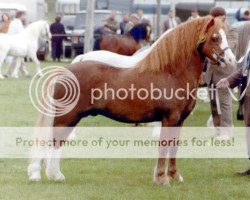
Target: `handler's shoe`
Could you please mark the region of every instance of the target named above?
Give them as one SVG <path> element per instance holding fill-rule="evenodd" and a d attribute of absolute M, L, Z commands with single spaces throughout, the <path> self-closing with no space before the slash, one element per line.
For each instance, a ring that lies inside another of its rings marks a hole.
<path fill-rule="evenodd" d="M 240 111 L 238 108 L 237 115 L 237 120 L 242 121 L 244 120 L 244 114 L 241 112 Z"/>
<path fill-rule="evenodd" d="M 238 175 L 245 176 L 249 176 L 250 174 L 250 167 L 248 170 L 240 172 L 237 172 Z"/>

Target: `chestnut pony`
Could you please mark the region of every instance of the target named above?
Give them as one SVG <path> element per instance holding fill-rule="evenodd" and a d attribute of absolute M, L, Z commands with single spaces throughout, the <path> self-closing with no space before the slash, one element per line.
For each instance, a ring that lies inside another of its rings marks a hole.
<path fill-rule="evenodd" d="M 71 131 L 78 123 L 83 117 L 100 114 L 121 122 L 134 123 L 162 121 L 163 130 L 162 128 L 160 139 L 163 139 L 170 134 L 168 127 L 181 127 L 183 123 L 195 106 L 195 99 L 187 96 L 186 85 L 189 85 L 190 90 L 197 88 L 202 70 L 202 65 L 205 57 L 221 64 L 221 67 L 234 66 L 236 62 L 234 55 L 228 46 L 225 32 L 226 30 L 226 24 L 219 18 L 213 18 L 209 16 L 189 21 L 181 25 L 174 29 L 169 33 L 164 35 L 154 44 L 152 49 L 131 68 L 124 69 L 104 63 L 93 61 L 86 61 L 73 64 L 67 68 L 74 75 L 80 88 L 79 98 L 76 105 L 73 109 L 63 115 L 58 115 L 59 107 L 55 108 L 54 116 L 40 115 L 37 126 L 40 127 L 51 127 L 51 135 L 56 141 L 61 140 L 66 140 Z M 92 102 L 91 100 L 92 90 L 97 88 L 103 92 L 106 84 L 115 91 L 121 88 L 129 89 L 132 83 L 136 89 L 150 90 L 150 85 L 154 83 L 154 87 L 162 90 L 166 90 L 169 94 L 171 89 L 182 89 L 178 96 L 186 97 L 181 99 L 176 96 L 167 99 L 163 97 L 157 99 L 140 99 L 138 95 L 132 98 L 129 94 L 125 99 L 113 98 L 109 95 L 105 98 L 101 98 Z M 177 172 L 176 161 L 176 146 L 171 146 L 167 149 L 160 145 L 159 148 L 159 157 L 155 168 L 154 177 L 154 183 L 163 185 L 169 183 L 169 178 L 179 181 L 183 181 L 182 176 Z M 59 164 L 60 158 L 60 147 L 62 143 L 55 142 L 55 146 L 47 159 L 46 174 L 49 179 L 58 180 L 64 180 L 65 176 L 61 173 Z M 41 166 L 45 150 L 43 147 L 38 148 L 34 146 L 32 152 L 31 162 L 28 168 L 28 173 L 30 181 L 39 181 L 41 178 Z M 65 98 L 66 88 L 54 81 L 52 95 L 55 100 Z M 165 172 L 165 161 L 168 153 L 170 154 L 168 170 L 169 171 Z M 37 137 L 42 138 L 45 133 L 40 132 Z M 179 136 L 178 132 L 175 136 Z M 54 129 L 56 127 L 60 129 Z"/>
<path fill-rule="evenodd" d="M 109 51 L 123 55 L 131 56 L 132 55 L 143 46 L 141 43 L 144 39 L 146 42 L 150 42 L 151 27 L 149 24 L 145 23 L 140 23 L 132 28 L 127 34 L 122 36 L 120 35 L 110 35 L 102 36 L 100 40 L 100 49 L 95 49 L 98 50 L 105 50 Z"/>

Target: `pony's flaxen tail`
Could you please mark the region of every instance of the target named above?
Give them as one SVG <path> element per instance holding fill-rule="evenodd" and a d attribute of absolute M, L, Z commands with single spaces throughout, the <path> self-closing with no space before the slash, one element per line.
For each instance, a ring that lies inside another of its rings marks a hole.
<path fill-rule="evenodd" d="M 55 114 L 55 108 L 53 109 L 54 108 L 50 106 L 49 111 L 48 113 L 48 106 L 49 108 L 48 102 L 51 102 L 51 105 L 53 105 L 53 98 L 49 98 L 54 96 L 54 88 L 51 90 L 48 89 L 51 83 L 51 79 L 49 76 L 49 78 L 45 80 L 43 87 L 44 89 L 41 101 L 40 100 L 41 103 L 36 124 L 34 128 L 33 142 L 33 146 L 31 147 L 30 154 L 29 159 L 30 157 L 30 163 L 28 167 L 28 175 L 30 180 L 35 181 L 39 181 L 41 178 L 41 174 L 40 174 L 42 166 L 43 161 L 46 161 L 46 159 L 49 155 L 48 146 L 49 142 L 52 141 L 53 137 L 52 135 L 53 131 L 54 116 L 52 115 L 53 111 Z M 50 91 L 50 94 L 47 92 Z M 45 144 L 46 145 L 41 145 L 41 144 Z"/>

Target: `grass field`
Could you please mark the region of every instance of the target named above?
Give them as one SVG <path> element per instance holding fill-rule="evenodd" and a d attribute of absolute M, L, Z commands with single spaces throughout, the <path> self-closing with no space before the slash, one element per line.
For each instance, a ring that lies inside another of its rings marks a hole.
<path fill-rule="evenodd" d="M 171 187 L 157 186 L 152 183 L 152 173 L 156 160 L 152 159 L 63 159 L 61 168 L 66 177 L 66 181 L 62 183 L 48 181 L 43 173 L 43 181 L 39 183 L 30 183 L 27 178 L 26 171 L 28 161 L 24 159 L 0 159 L 0 200 L 14 200 L 19 199 L 23 200 L 62 199 L 70 199 L 74 200 L 81 199 L 172 199 L 198 200 L 202 199 L 212 199 L 216 200 L 221 199 L 240 199 L 245 200 L 250 199 L 250 189 L 249 177 L 239 177 L 234 173 L 249 166 L 249 162 L 244 159 L 182 159 L 178 160 L 178 167 L 185 180 L 184 184 L 172 183 Z M 8 79 L 0 82 L 0 114 L 1 118 L 0 123 L 0 127 L 6 127 L 21 126 L 19 127 L 33 126 L 35 122 L 37 113 L 30 102 L 28 94 L 28 88 L 31 78 L 21 78 L 17 80 L 13 79 Z M 198 102 L 193 115 L 185 122 L 185 126 L 205 126 L 209 113 L 209 103 Z M 80 126 L 126 126 L 126 124 L 118 123 L 103 117 L 89 117 L 81 121 Z M 242 126 L 244 123 L 234 120 L 234 126 Z M 46 62 L 41 64 L 44 66 L 59 64 Z M 33 72 L 32 64 L 29 64 L 29 69 Z M 234 114 L 235 116 L 236 103 L 234 106 Z M 66 63 L 61 64 L 66 66 Z"/>

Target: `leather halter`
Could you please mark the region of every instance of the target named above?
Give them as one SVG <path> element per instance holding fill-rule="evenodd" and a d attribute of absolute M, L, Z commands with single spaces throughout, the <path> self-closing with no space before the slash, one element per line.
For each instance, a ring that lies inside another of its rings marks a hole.
<path fill-rule="evenodd" d="M 223 55 L 225 51 L 231 48 L 228 46 L 225 48 L 219 53 L 214 49 L 212 49 L 213 55 L 214 53 L 217 57 L 217 63 L 223 62 L 224 64 L 225 62 L 225 61 L 223 57 L 222 58 L 222 53 Z"/>
<path fill-rule="evenodd" d="M 206 42 L 207 38 L 207 34 L 205 34 L 201 37 L 200 37 L 197 43 L 196 48 L 197 53 L 200 55 L 202 60 L 205 60 L 205 57 L 207 57 L 203 54 L 202 49 L 203 44 Z M 221 52 L 216 51 L 213 47 L 212 52 L 214 54 L 215 54 L 217 58 L 216 59 L 216 63 L 219 64 L 222 62 L 223 63 L 225 63 L 226 62 L 222 56 L 226 50 L 230 49 L 230 47 L 228 46 L 226 47 L 222 50 L 221 51 Z"/>

